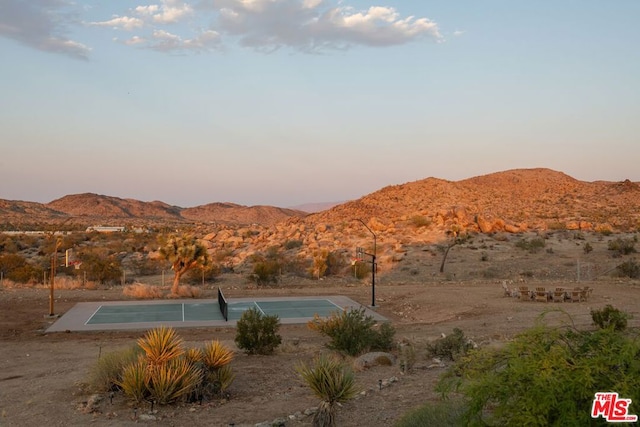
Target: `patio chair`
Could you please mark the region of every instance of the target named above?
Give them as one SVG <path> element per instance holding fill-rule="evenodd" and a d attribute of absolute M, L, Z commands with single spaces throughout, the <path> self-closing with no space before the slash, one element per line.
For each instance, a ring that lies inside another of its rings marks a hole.
<path fill-rule="evenodd" d="M 581 294 L 581 296 L 582 300 L 587 301 L 593 290 L 593 289 L 588 286 L 586 286 L 582 289 Z"/>
<path fill-rule="evenodd" d="M 522 287 L 519 287 L 520 299 L 522 301 L 530 301 L 532 298 L 531 293 L 528 288 L 529 287 L 524 286 L 520 286 Z"/>
<path fill-rule="evenodd" d="M 535 301 L 538 302 L 548 302 L 548 294 L 545 287 L 538 287 L 536 288 L 535 297 Z"/>
<path fill-rule="evenodd" d="M 574 288 L 574 289 L 570 291 L 570 301 L 573 302 L 581 302 L 582 298 L 582 289 L 580 288 Z"/>
<path fill-rule="evenodd" d="M 564 302 L 566 294 L 565 294 L 564 290 L 558 290 L 558 288 L 556 288 L 552 295 L 553 302 Z"/>

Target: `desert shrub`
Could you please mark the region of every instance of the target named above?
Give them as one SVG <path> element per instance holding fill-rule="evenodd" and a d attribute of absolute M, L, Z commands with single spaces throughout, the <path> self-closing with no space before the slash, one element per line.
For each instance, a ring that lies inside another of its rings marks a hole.
<path fill-rule="evenodd" d="M 608 304 L 602 310 L 591 310 L 591 314 L 594 325 L 595 325 L 602 329 L 611 328 L 616 331 L 621 331 L 626 329 L 629 316 L 628 314 L 619 310 Z"/>
<path fill-rule="evenodd" d="M 206 344 L 203 349 L 194 348 L 184 349 L 182 340 L 173 329 L 161 327 L 147 332 L 144 337 L 138 340 L 138 345 L 129 351 L 114 355 L 97 364 L 93 371 L 92 380 L 98 388 L 112 390 L 122 390 L 127 397 L 137 403 L 147 400 L 161 404 L 167 404 L 181 400 L 198 400 L 218 394 L 230 386 L 235 377 L 229 364 L 233 358 L 233 353 L 216 340 Z"/>
<path fill-rule="evenodd" d="M 259 285 L 264 285 L 270 283 L 277 283 L 279 275 L 280 275 L 283 267 L 282 258 L 275 250 L 271 250 L 265 255 L 253 256 L 253 270 L 249 277 L 249 279 Z"/>
<path fill-rule="evenodd" d="M 301 378 L 321 401 L 318 409 L 314 415 L 313 422 L 313 426 L 322 427 L 332 427 L 336 425 L 335 417 L 336 413 L 336 405 L 346 402 L 358 396 L 359 390 L 355 382 L 355 376 L 352 370 L 335 357 L 321 355 L 313 361 L 311 365 L 301 364 L 295 368 Z"/>
<path fill-rule="evenodd" d="M 415 228 L 425 227 L 429 226 L 431 224 L 431 220 L 428 218 L 422 215 L 415 215 L 410 218 L 411 225 L 412 224 Z"/>
<path fill-rule="evenodd" d="M 277 333 L 280 326 L 280 322 L 278 316 L 274 315 L 264 315 L 255 308 L 251 308 L 243 313 L 237 324 L 237 331 L 235 339 L 236 344 L 248 354 L 260 354 L 265 355 L 272 354 L 282 341 L 281 336 Z"/>
<path fill-rule="evenodd" d="M 632 238 L 617 238 L 608 242 L 608 250 L 612 251 L 614 252 L 613 256 L 618 257 L 623 255 L 627 255 L 636 252 L 635 245 L 637 241 L 637 237 Z"/>
<path fill-rule="evenodd" d="M 202 361 L 208 369 L 218 369 L 230 363 L 234 356 L 233 352 L 217 340 L 206 343 L 202 352 Z"/>
<path fill-rule="evenodd" d="M 414 366 L 417 359 L 416 349 L 414 345 L 410 343 L 405 343 L 399 346 L 399 360 L 401 370 L 406 373 L 412 370 Z"/>
<path fill-rule="evenodd" d="M 593 249 L 592 245 L 588 242 L 587 241 L 583 247 L 583 251 L 586 255 L 587 254 L 593 251 Z"/>
<path fill-rule="evenodd" d="M 173 358 L 159 365 L 153 364 L 149 364 L 145 376 L 145 384 L 149 392 L 149 399 L 160 404 L 166 404 L 171 403 L 187 396 L 195 390 L 202 381 L 202 371 L 195 365 L 191 364 L 184 358 Z"/>
<path fill-rule="evenodd" d="M 43 275 L 43 270 L 30 264 L 24 256 L 14 253 L 6 253 L 0 256 L 0 270 L 2 273 L 4 278 L 11 280 L 18 283 L 30 283 L 39 280 Z"/>
<path fill-rule="evenodd" d="M 353 271 L 355 278 L 360 279 L 364 279 L 368 277 L 372 272 L 372 268 L 370 263 L 360 261 L 358 262 L 354 262 L 352 265 Z"/>
<path fill-rule="evenodd" d="M 92 390 L 99 392 L 113 391 L 117 389 L 121 380 L 124 367 L 136 361 L 142 353 L 141 349 L 137 346 L 131 346 L 129 348 L 104 354 L 98 359 L 97 363 L 90 368 L 88 384 Z"/>
<path fill-rule="evenodd" d="M 184 352 L 182 339 L 177 334 L 174 328 L 166 328 L 165 326 L 148 331 L 144 337 L 138 340 L 138 346 L 143 350 L 148 361 L 152 365 L 159 365 L 167 362 L 181 356 Z"/>
<path fill-rule="evenodd" d="M 622 277 L 634 278 L 632 279 L 640 278 L 640 264 L 637 263 L 635 259 L 630 259 L 615 267 L 618 273 Z"/>
<path fill-rule="evenodd" d="M 161 298 L 163 295 L 162 291 L 159 287 L 147 284 L 139 283 L 134 283 L 134 284 L 123 286 L 123 295 L 132 297 L 140 299 L 148 299 Z"/>
<path fill-rule="evenodd" d="M 465 337 L 463 331 L 455 327 L 452 334 L 438 339 L 431 343 L 427 344 L 427 354 L 432 357 L 446 358 L 452 361 L 458 360 L 462 356 L 466 355 L 469 350 L 473 348 L 473 345 L 468 338 Z"/>
<path fill-rule="evenodd" d="M 355 356 L 371 350 L 378 350 L 387 351 L 393 348 L 394 328 L 388 323 L 379 324 L 370 316 L 366 316 L 364 308 L 357 309 L 353 308 L 332 315 L 325 319 L 315 316 L 313 320 L 308 323 L 309 328 L 328 336 L 331 340 L 327 347 L 346 353 L 351 356 Z"/>
<path fill-rule="evenodd" d="M 137 360 L 133 361 L 122 368 L 121 374 L 117 384 L 127 397 L 129 397 L 134 403 L 140 403 L 150 395 L 147 385 L 148 363 L 144 356 L 140 356 Z"/>
<path fill-rule="evenodd" d="M 162 264 L 159 260 L 150 258 L 145 256 L 141 254 L 137 254 L 134 258 L 129 261 L 129 266 L 135 275 L 141 276 L 145 276 L 159 274 L 162 270 Z"/>
<path fill-rule="evenodd" d="M 640 341 L 637 336 L 629 336 L 612 328 L 599 329 L 592 331 L 580 331 L 567 327 L 539 325 L 519 335 L 502 347 L 498 348 L 492 347 L 470 352 L 459 360 L 440 380 L 437 389 L 447 395 L 452 392 L 461 393 L 468 404 L 465 411 L 463 425 L 594 425 L 590 415 L 595 391 L 614 391 L 636 403 L 640 397 L 640 364 L 636 363 L 640 355 Z"/>
<path fill-rule="evenodd" d="M 319 278 L 321 277 L 340 274 L 345 267 L 346 263 L 343 256 L 339 253 L 335 251 L 329 251 L 324 249 L 314 252 L 313 263 L 309 271 L 310 275 Z"/>
<path fill-rule="evenodd" d="M 185 275 L 186 281 L 190 284 L 198 284 L 204 281 L 214 281 L 221 274 L 222 270 L 221 265 L 211 263 L 203 268 L 197 268 L 189 270 Z"/>
<path fill-rule="evenodd" d="M 463 417 L 466 407 L 465 402 L 459 399 L 446 399 L 435 402 L 430 402 L 404 415 L 395 425 L 395 427 L 412 427 L 435 426 L 460 426 L 465 425 Z"/>
<path fill-rule="evenodd" d="M 80 261 L 82 261 L 81 269 L 77 270 L 74 270 L 75 274 L 82 275 L 85 273 L 88 280 L 95 281 L 102 283 L 116 283 L 120 282 L 122 275 L 122 269 L 121 262 L 114 256 L 102 256 L 101 254 L 93 252 L 86 252 L 78 255 Z"/>
<path fill-rule="evenodd" d="M 301 240 L 287 240 L 284 244 L 284 246 L 285 250 L 289 250 L 298 248 L 302 246 L 303 245 L 303 241 Z"/>
<path fill-rule="evenodd" d="M 544 239 L 540 237 L 537 237 L 532 239 L 521 239 L 515 243 L 515 246 L 519 248 L 527 251 L 531 253 L 536 253 L 541 249 L 545 247 L 546 243 Z"/>

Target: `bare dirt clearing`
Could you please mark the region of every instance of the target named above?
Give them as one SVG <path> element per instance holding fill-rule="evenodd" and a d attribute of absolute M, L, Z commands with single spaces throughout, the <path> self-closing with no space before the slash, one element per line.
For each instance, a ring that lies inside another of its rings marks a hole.
<path fill-rule="evenodd" d="M 378 366 L 357 372 L 357 382 L 366 393 L 339 409 L 338 424 L 348 426 L 390 426 L 409 410 L 437 397 L 433 387 L 443 368 L 428 368 L 433 362 L 425 357 L 425 344 L 457 327 L 479 345 L 497 344 L 532 326 L 542 312 L 555 310 L 546 316 L 551 322 L 573 322 L 580 327 L 591 327 L 590 310 L 610 304 L 634 315 L 629 326 L 639 327 L 640 285 L 637 281 L 615 279 L 604 275 L 576 284 L 576 261 L 582 250 L 574 241 L 553 241 L 553 253 L 528 254 L 513 248 L 506 242 L 492 243 L 488 261 L 480 261 L 480 251 L 467 248 L 453 248 L 444 274 L 436 274 L 441 258 L 419 248 L 407 254 L 399 266 L 382 274 L 376 286 L 376 310 L 391 320 L 396 330 L 396 339 L 413 343 L 419 352 L 414 370 L 404 375 L 399 366 Z M 302 325 L 283 325 L 280 330 L 284 342 L 274 356 L 247 356 L 238 351 L 232 365 L 237 376 L 230 390 L 230 399 L 183 405 L 156 407 L 149 418 L 150 407 L 134 408 L 117 393 L 112 402 L 106 394 L 88 410 L 86 402 L 93 396 L 85 387 L 88 370 L 103 353 L 133 345 L 145 331 L 119 331 L 95 333 L 43 333 L 51 321 L 47 317 L 49 289 L 0 289 L 0 425 L 5 426 L 115 426 L 140 424 L 178 426 L 207 426 L 248 425 L 285 418 L 287 426 L 311 425 L 311 416 L 301 416 L 292 420 L 289 416 L 317 405 L 317 400 L 296 376 L 294 368 L 298 362 L 310 360 L 325 348 L 326 339 Z M 242 274 L 222 276 L 202 297 L 215 299 L 215 287 L 220 286 L 228 297 L 271 296 L 345 295 L 364 305 L 371 304 L 371 284 L 348 279 L 328 279 L 317 281 L 285 277 L 277 287 L 258 288 L 248 283 Z M 510 273 L 509 286 L 544 286 L 548 289 L 588 285 L 595 290 L 588 301 L 576 303 L 536 303 L 503 296 L 502 278 L 486 278 L 494 269 Z M 55 311 L 62 314 L 77 302 L 125 299 L 120 288 L 94 290 L 56 290 Z M 188 345 L 199 346 L 210 339 L 219 339 L 235 350 L 235 328 L 194 329 L 180 328 L 178 332 Z M 605 266 L 615 263 L 598 242 L 589 262 Z"/>

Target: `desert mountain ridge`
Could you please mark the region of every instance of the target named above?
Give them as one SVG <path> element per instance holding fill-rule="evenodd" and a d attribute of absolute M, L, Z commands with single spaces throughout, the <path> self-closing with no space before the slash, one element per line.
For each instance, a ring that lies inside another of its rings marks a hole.
<path fill-rule="evenodd" d="M 561 172 L 540 168 L 536 169 L 516 169 L 484 175 L 458 181 L 449 181 L 432 177 L 403 184 L 389 186 L 355 200 L 339 204 L 328 209 L 309 214 L 300 210 L 266 206 L 244 206 L 231 203 L 214 203 L 188 208 L 173 206 L 160 201 L 147 202 L 88 193 L 65 196 L 46 204 L 22 201 L 0 200 L 0 225 L 5 229 L 37 224 L 79 223 L 85 225 L 112 225 L 203 224 L 240 227 L 254 225 L 278 229 L 295 226 L 331 228 L 356 220 L 363 221 L 374 231 L 393 233 L 410 230 L 440 234 L 453 230 L 464 230 L 487 233 L 504 231 L 515 232 L 554 228 L 563 229 L 596 230 L 602 228 L 625 231 L 636 230 L 640 225 L 640 183 L 627 180 L 620 182 L 599 181 L 591 182 L 579 181 Z"/>

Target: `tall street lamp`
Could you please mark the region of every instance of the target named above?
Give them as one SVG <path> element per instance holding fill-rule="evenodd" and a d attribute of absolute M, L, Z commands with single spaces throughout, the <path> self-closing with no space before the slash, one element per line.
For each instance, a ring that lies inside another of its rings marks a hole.
<path fill-rule="evenodd" d="M 372 234 L 374 241 L 373 249 L 373 253 L 366 253 L 363 248 L 359 247 L 356 249 L 357 257 L 359 258 L 366 255 L 371 257 L 372 273 L 372 301 L 371 306 L 375 308 L 375 276 L 377 267 L 376 260 L 376 234 L 367 226 L 365 222 L 360 219 L 355 219 L 358 221 Z"/>

